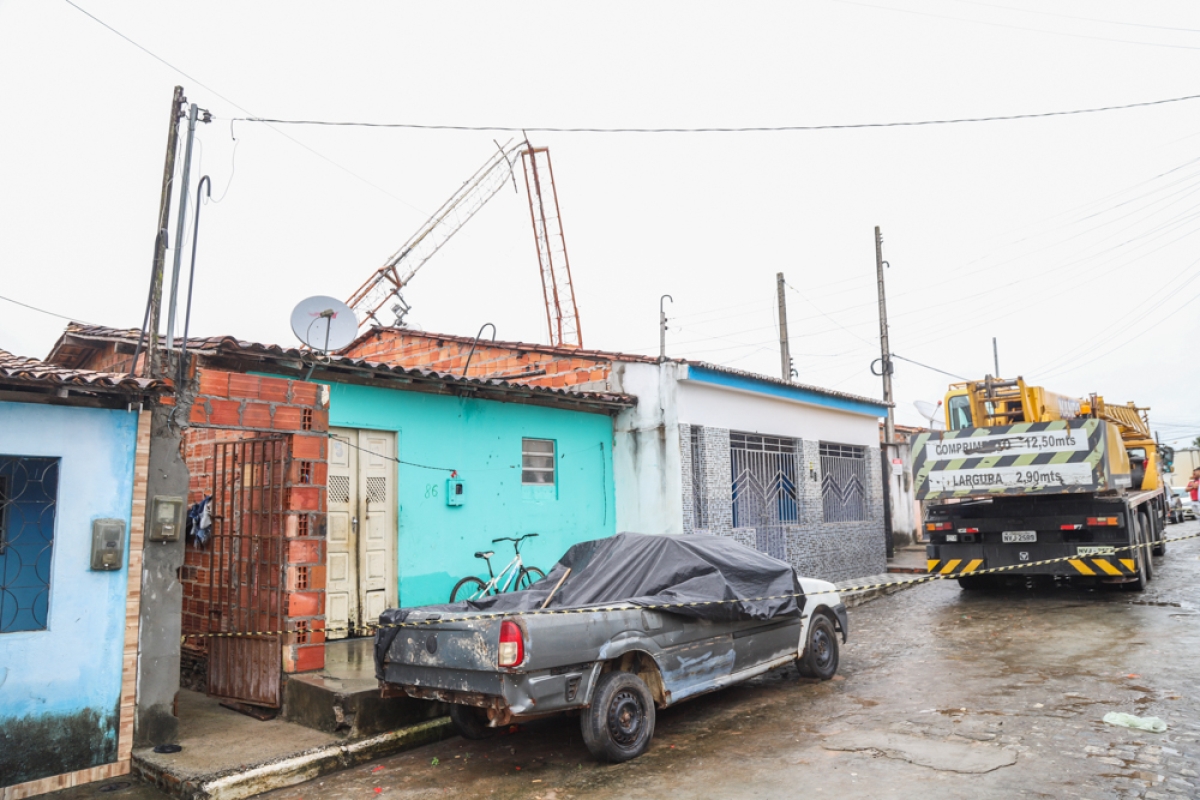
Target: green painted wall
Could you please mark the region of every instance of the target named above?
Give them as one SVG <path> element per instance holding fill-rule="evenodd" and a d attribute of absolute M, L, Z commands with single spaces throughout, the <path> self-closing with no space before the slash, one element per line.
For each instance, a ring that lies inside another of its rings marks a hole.
<path fill-rule="evenodd" d="M 359 386 L 334 384 L 330 388 L 330 426 L 397 431 L 398 459 L 416 464 L 456 469 L 466 484 L 466 501 L 462 507 L 446 506 L 445 491 L 449 472 L 398 464 L 398 568 L 400 605 L 413 606 L 447 602 L 456 580 L 471 573 L 486 579 L 486 564 L 472 556 L 475 551 L 494 549 L 493 565 L 498 571 L 513 557 L 511 543 L 490 544 L 493 538 L 535 532 L 540 536 L 523 544 L 522 555 L 527 564 L 547 570 L 573 544 L 615 533 L 615 500 L 612 476 L 612 419 L 603 414 Z M 555 440 L 557 473 L 555 486 L 522 486 L 520 464 L 523 437 Z"/>

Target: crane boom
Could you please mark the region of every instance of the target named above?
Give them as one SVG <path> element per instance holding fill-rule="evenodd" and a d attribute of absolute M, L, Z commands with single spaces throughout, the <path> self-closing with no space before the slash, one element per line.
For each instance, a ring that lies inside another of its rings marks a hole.
<path fill-rule="evenodd" d="M 397 301 L 391 310 L 396 314 L 396 324 L 401 324 L 409 308 L 401 296 L 401 291 L 428 260 L 458 232 L 500 189 L 510 177 L 517 154 L 525 147 L 525 143 L 513 144 L 511 140 L 495 152 L 405 243 L 347 300 L 362 325 L 384 323 L 376 316 L 393 298 Z"/>
<path fill-rule="evenodd" d="M 551 345 L 582 347 L 582 335 L 574 293 L 551 161 L 548 148 L 527 146 L 521 153 L 533 228 L 539 263 Z"/>

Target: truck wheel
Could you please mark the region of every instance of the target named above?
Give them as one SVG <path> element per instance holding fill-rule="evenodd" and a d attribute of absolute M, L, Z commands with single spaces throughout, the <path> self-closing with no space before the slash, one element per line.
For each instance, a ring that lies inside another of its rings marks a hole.
<path fill-rule="evenodd" d="M 460 580 L 453 588 L 450 599 L 451 603 L 479 598 L 486 585 L 483 581 L 471 575 Z"/>
<path fill-rule="evenodd" d="M 1151 579 L 1149 573 L 1150 556 L 1147 548 L 1138 547 L 1131 551 L 1135 556 L 1137 564 L 1137 572 L 1134 580 L 1123 585 L 1127 591 L 1140 592 L 1144 590 Z M 1143 516 L 1139 515 L 1134 518 L 1135 532 L 1134 543 L 1139 545 L 1147 543 Z"/>
<path fill-rule="evenodd" d="M 839 646 L 833 622 L 823 614 L 813 616 L 810 624 L 804 651 L 796 662 L 800 676 L 828 681 L 836 674 L 839 663 Z"/>
<path fill-rule="evenodd" d="M 986 591 L 1000 588 L 1000 583 L 996 576 L 992 575 L 968 575 L 957 578 L 961 589 L 969 591 Z"/>
<path fill-rule="evenodd" d="M 489 738 L 495 735 L 496 729 L 488 726 L 483 710 L 472 706 L 453 704 L 450 708 L 449 716 L 456 732 L 464 738 L 470 740 L 481 740 Z"/>
<path fill-rule="evenodd" d="M 600 676 L 590 707 L 581 714 L 581 729 L 587 749 L 598 760 L 618 763 L 630 760 L 645 752 L 653 734 L 655 722 L 655 708 L 650 691 L 637 675 L 629 672 L 613 671 Z"/>

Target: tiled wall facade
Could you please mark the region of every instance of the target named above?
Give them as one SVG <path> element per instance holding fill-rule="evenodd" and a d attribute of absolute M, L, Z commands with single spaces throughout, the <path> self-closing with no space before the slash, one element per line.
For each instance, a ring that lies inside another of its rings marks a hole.
<path fill-rule="evenodd" d="M 878 453 L 869 448 L 866 459 L 867 519 L 862 521 L 827 523 L 824 518 L 821 490 L 821 466 L 818 441 L 802 441 L 798 461 L 799 520 L 797 524 L 785 526 L 788 560 L 802 575 L 833 581 L 839 581 L 886 572 L 886 560 L 882 476 Z M 680 424 L 684 525 L 685 533 L 707 533 L 731 537 L 748 546 L 755 546 L 755 528 L 733 528 L 732 479 L 729 429 L 699 427 L 699 470 L 695 469 L 692 441 L 693 425 Z M 697 519 L 697 491 L 701 519 Z"/>

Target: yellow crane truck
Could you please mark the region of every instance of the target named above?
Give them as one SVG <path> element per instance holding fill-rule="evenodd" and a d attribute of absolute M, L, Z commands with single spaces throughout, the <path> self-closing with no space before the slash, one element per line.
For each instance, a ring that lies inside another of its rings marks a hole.
<path fill-rule="evenodd" d="M 1077 399 L 1028 385 L 1022 378 L 1009 380 L 990 378 L 952 385 L 945 399 L 946 430 L 918 434 L 912 438 L 913 472 L 917 498 L 926 502 L 927 567 L 930 573 L 956 577 L 963 589 L 986 589 L 1010 579 L 1034 580 L 1069 579 L 1073 582 L 1118 584 L 1140 592 L 1153 577 L 1152 555 L 1166 555 L 1164 534 L 1169 508 L 1161 462 L 1171 454 L 1160 450 L 1151 434 L 1144 407 L 1108 404 L 1098 395 Z M 997 567 L 1019 567 L 996 574 L 974 574 Z"/>

